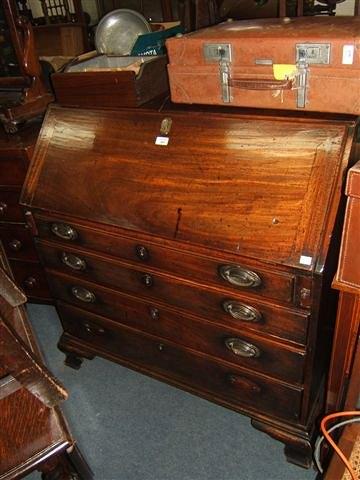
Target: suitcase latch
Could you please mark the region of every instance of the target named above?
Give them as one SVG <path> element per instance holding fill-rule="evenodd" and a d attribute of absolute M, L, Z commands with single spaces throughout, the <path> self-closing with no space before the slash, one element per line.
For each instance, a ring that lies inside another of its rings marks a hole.
<path fill-rule="evenodd" d="M 231 62 L 231 44 L 205 44 L 203 48 L 204 56 L 206 62 L 218 62 L 220 61 Z"/>
<path fill-rule="evenodd" d="M 230 87 L 230 66 L 232 54 L 230 44 L 205 44 L 203 48 L 205 61 L 208 62 L 218 62 L 219 66 L 220 81 L 222 101 L 225 103 L 231 102 Z"/>
<path fill-rule="evenodd" d="M 307 75 L 308 71 L 308 66 L 306 60 L 300 60 L 297 64 L 297 73 L 296 78 L 297 82 L 296 86 L 297 92 L 297 108 L 305 108 L 306 100 Z"/>
<path fill-rule="evenodd" d="M 297 108 L 304 108 L 306 103 L 306 92 L 308 68 L 309 65 L 325 65 L 330 63 L 330 44 L 326 43 L 306 43 L 302 44 L 297 44 L 296 47 L 297 75 Z"/>
<path fill-rule="evenodd" d="M 220 79 L 221 91 L 222 99 L 224 103 L 228 103 L 231 102 L 230 85 L 230 68 L 229 63 L 221 59 L 219 63 L 220 75 Z"/>
<path fill-rule="evenodd" d="M 306 61 L 307 64 L 330 64 L 330 43 L 304 43 L 302 44 L 296 44 L 296 59 L 299 63 L 301 61 Z"/>

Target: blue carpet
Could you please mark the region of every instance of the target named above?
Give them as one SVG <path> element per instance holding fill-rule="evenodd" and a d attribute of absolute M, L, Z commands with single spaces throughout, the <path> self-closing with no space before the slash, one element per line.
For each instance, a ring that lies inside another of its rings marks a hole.
<path fill-rule="evenodd" d="M 28 305 L 29 315 L 38 337 L 50 369 L 63 382 L 71 396 L 64 404 L 63 408 L 72 432 L 95 474 L 96 480 L 312 480 L 317 476 L 313 470 L 305 470 L 285 462 L 282 444 L 253 429 L 248 418 L 105 360 L 98 358 L 85 362 L 80 370 L 76 371 L 63 365 L 64 356 L 55 346 L 62 331 L 55 309 L 45 305 Z M 39 473 L 34 473 L 27 479 L 36 480 L 40 478 Z"/>

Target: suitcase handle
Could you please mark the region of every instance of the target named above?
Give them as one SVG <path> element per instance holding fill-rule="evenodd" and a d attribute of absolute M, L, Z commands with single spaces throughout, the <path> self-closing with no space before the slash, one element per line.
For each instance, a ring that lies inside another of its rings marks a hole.
<path fill-rule="evenodd" d="M 269 79 L 259 79 L 245 78 L 243 79 L 230 79 L 229 84 L 233 87 L 249 90 L 289 90 L 293 89 L 294 85 L 294 80 L 292 79 L 279 80 Z"/>

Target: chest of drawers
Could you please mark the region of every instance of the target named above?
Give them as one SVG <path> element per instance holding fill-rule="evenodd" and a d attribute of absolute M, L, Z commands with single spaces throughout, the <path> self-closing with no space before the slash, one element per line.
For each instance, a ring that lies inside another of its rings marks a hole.
<path fill-rule="evenodd" d="M 263 117 L 236 111 L 220 113 L 205 111 L 180 112 L 75 110 L 52 106 L 47 115 L 22 195 L 22 202 L 29 210 L 28 216 L 64 329 L 59 345 L 67 354 L 67 363 L 80 366 L 80 357 L 91 358 L 100 355 L 250 416 L 253 425 L 285 443 L 285 452 L 289 461 L 309 467 L 316 417 L 321 413 L 334 306 L 330 285 L 337 245 L 336 224 L 344 174 L 349 161 L 354 125 L 351 119 Z"/>
<path fill-rule="evenodd" d="M 32 236 L 25 222 L 23 212 L 19 204 L 19 199 L 21 190 L 31 158 L 41 125 L 40 121 L 32 121 L 16 134 L 6 134 L 1 128 L 0 135 L 0 238 L 3 243 L 6 253 L 10 261 L 12 270 L 17 284 L 24 290 L 30 301 L 47 302 L 51 301 L 46 281 L 33 244 Z"/>

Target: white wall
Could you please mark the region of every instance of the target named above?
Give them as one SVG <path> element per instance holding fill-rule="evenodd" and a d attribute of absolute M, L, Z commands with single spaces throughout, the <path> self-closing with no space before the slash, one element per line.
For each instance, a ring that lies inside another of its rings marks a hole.
<path fill-rule="evenodd" d="M 27 0 L 28 3 L 32 11 L 33 15 L 34 18 L 43 16 L 40 0 Z M 74 9 L 72 0 L 68 0 L 69 2 L 70 11 L 74 13 Z"/>
<path fill-rule="evenodd" d="M 85 11 L 90 15 L 91 19 L 91 24 L 94 24 L 98 22 L 98 14 L 96 4 L 96 0 L 81 0 L 82 6 L 84 11 Z"/>
<path fill-rule="evenodd" d="M 354 13 L 355 0 L 346 0 L 342 3 L 337 4 L 336 9 L 336 15 L 347 15 L 351 16 L 355 14 Z"/>
<path fill-rule="evenodd" d="M 33 17 L 38 17 L 42 16 L 42 13 L 41 4 L 39 0 L 28 0 L 28 3 L 32 11 Z"/>

